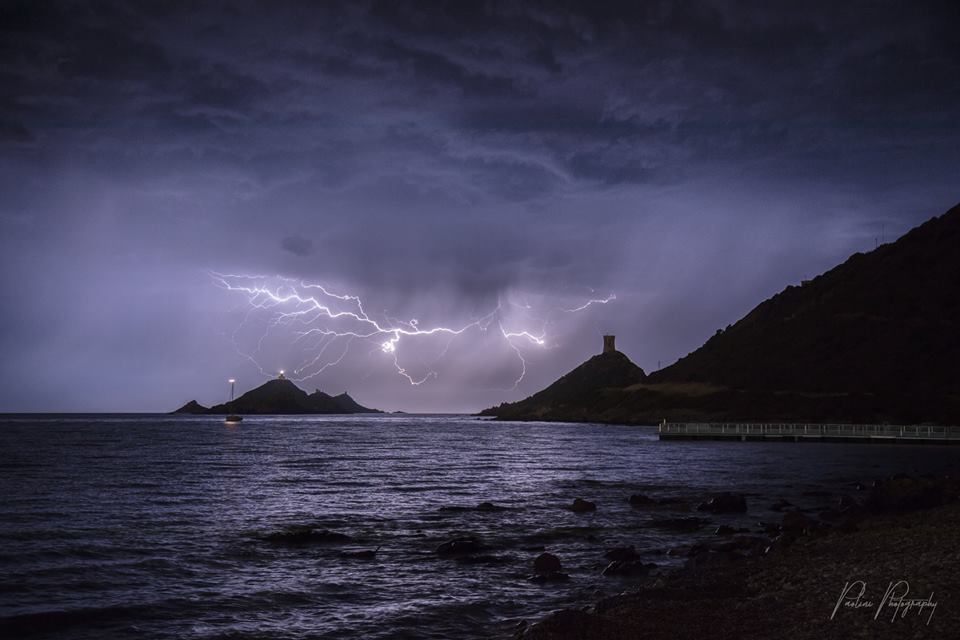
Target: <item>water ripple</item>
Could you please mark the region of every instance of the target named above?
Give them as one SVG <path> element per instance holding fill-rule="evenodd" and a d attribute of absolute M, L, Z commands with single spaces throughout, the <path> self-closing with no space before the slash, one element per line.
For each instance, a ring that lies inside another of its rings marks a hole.
<path fill-rule="evenodd" d="M 631 509 L 627 497 L 639 492 L 694 501 L 712 491 L 732 490 L 757 494 L 749 516 L 715 517 L 715 522 L 754 525 L 766 504 L 783 495 L 802 505 L 801 491 L 818 486 L 835 486 L 897 471 L 935 471 L 957 462 L 957 450 L 920 447 L 698 443 L 660 443 L 652 428 L 530 423 L 498 423 L 446 416 L 308 417 L 250 417 L 234 428 L 213 417 L 129 416 L 0 416 L 0 562 L 5 576 L 0 593 L 0 635 L 22 638 L 465 638 L 507 635 L 517 620 L 623 589 L 626 583 L 601 577 L 604 548 L 629 543 L 660 565 L 673 561 L 660 554 L 663 548 L 709 535 L 709 530 L 679 536 L 650 525 L 658 515 Z M 478 536 L 498 562 L 461 564 L 433 553 L 438 544 L 460 535 Z M 573 579 L 560 585 L 540 586 L 526 582 L 532 558 L 544 548 L 560 556 Z M 270 534 L 302 526 L 351 536 L 318 544 L 272 544 Z M 597 512 L 578 515 L 564 508 L 577 496 L 597 502 Z M 506 508 L 493 513 L 472 509 L 485 500 Z M 375 558 L 358 558 L 354 553 L 378 548 Z"/>

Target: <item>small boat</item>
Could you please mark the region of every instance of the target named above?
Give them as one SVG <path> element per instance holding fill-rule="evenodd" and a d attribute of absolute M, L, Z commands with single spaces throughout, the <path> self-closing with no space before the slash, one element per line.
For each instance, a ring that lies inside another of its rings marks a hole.
<path fill-rule="evenodd" d="M 242 421 L 242 416 L 232 413 L 227 413 L 225 420 L 226 423 L 238 423 Z M 230 386 L 230 400 L 227 405 L 228 409 L 232 409 L 232 404 L 234 400 L 234 393 L 235 379 L 229 379 Z"/>

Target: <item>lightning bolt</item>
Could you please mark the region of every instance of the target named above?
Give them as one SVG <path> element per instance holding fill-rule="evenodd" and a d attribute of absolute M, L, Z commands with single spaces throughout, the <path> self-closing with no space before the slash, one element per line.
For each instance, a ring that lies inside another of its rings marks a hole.
<path fill-rule="evenodd" d="M 526 328 L 509 330 L 504 308 L 511 307 L 530 310 L 530 304 L 519 305 L 499 299 L 495 308 L 485 314 L 455 326 L 424 326 L 418 318 L 402 320 L 385 316 L 382 320 L 369 314 L 359 296 L 336 292 L 321 284 L 279 276 L 228 274 L 210 271 L 209 275 L 217 287 L 244 295 L 249 306 L 241 322 L 230 338 L 238 353 L 252 362 L 265 377 L 273 377 L 261 365 L 258 358 L 268 337 L 279 328 L 289 329 L 295 337 L 294 345 L 306 355 L 303 363 L 288 374 L 290 380 L 301 381 L 311 378 L 343 361 L 355 340 L 373 342 L 378 350 L 389 359 L 397 373 L 415 387 L 439 376 L 432 366 L 445 355 L 454 339 L 472 331 L 486 332 L 495 326 L 505 343 L 518 358 L 520 371 L 511 388 L 516 389 L 527 374 L 527 363 L 522 347 L 547 347 L 546 327 L 549 322 L 543 320 L 539 331 Z M 411 373 L 400 359 L 402 343 L 410 338 L 446 337 L 447 341 L 442 351 L 422 375 Z M 240 347 L 239 334 L 257 313 L 266 314 L 266 323 L 253 351 L 249 353 Z M 582 311 L 595 303 L 605 304 L 616 298 L 612 295 L 604 300 L 591 300 L 568 312 Z M 331 358 L 327 351 L 340 355 Z M 343 343 L 337 350 L 332 347 L 338 343 Z"/>
<path fill-rule="evenodd" d="M 612 301 L 616 300 L 616 295 L 612 292 L 606 299 L 592 299 L 587 301 L 583 304 L 575 308 L 564 310 L 568 313 L 575 313 L 586 309 L 594 304 L 600 304 L 605 305 Z"/>

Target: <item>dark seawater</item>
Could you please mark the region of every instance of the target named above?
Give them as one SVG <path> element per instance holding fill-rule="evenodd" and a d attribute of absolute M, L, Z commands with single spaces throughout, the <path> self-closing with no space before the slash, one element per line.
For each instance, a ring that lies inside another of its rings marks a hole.
<path fill-rule="evenodd" d="M 899 472 L 942 471 L 958 463 L 960 448 L 864 445 L 659 442 L 653 428 L 531 423 L 494 423 L 463 417 L 250 417 L 234 428 L 213 417 L 129 416 L 0 416 L 0 634 L 26 638 L 460 638 L 508 636 L 517 621 L 624 589 L 629 581 L 601 577 L 604 548 L 631 543 L 665 567 L 678 560 L 662 555 L 664 548 L 711 535 L 712 527 L 684 536 L 649 527 L 650 518 L 672 515 L 631 509 L 626 500 L 634 492 L 699 499 L 717 489 L 751 492 L 749 516 L 711 516 L 712 522 L 754 526 L 763 518 L 780 518 L 764 509 L 778 496 L 812 508 L 832 499 L 801 497 L 806 490 L 854 491 L 851 483 Z M 465 532 L 479 535 L 507 562 L 497 565 L 463 565 L 434 555 L 436 544 Z M 270 545 L 261 537 L 291 524 L 315 524 L 356 538 L 347 545 L 288 547 Z M 540 587 L 525 581 L 540 546 L 562 557 L 570 582 Z M 441 506 L 473 505 L 488 500 L 511 508 L 503 513 L 440 512 Z M 578 496 L 598 502 L 598 512 L 577 515 L 562 508 Z M 339 552 L 373 548 L 383 545 L 375 560 L 344 559 Z"/>

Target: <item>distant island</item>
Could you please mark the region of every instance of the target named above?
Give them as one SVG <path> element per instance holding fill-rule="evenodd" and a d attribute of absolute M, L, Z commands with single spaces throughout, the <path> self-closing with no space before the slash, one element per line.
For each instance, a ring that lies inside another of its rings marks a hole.
<path fill-rule="evenodd" d="M 335 397 L 318 390 L 308 394 L 282 375 L 277 379 L 272 380 L 242 395 L 234 401 L 207 408 L 192 400 L 173 412 L 173 414 L 221 414 L 235 413 L 250 415 L 263 414 L 337 414 L 382 413 L 378 410 L 365 407 L 359 404 L 345 392 Z"/>
<path fill-rule="evenodd" d="M 960 205 L 908 232 L 895 243 L 883 245 L 866 254 L 857 253 L 837 267 L 798 286 L 790 286 L 762 303 L 733 325 L 718 330 L 705 344 L 673 365 L 648 375 L 615 348 L 610 336 L 604 350 L 545 389 L 519 402 L 505 403 L 481 412 L 500 419 L 655 424 L 661 420 L 680 421 L 837 422 L 960 425 Z"/>

